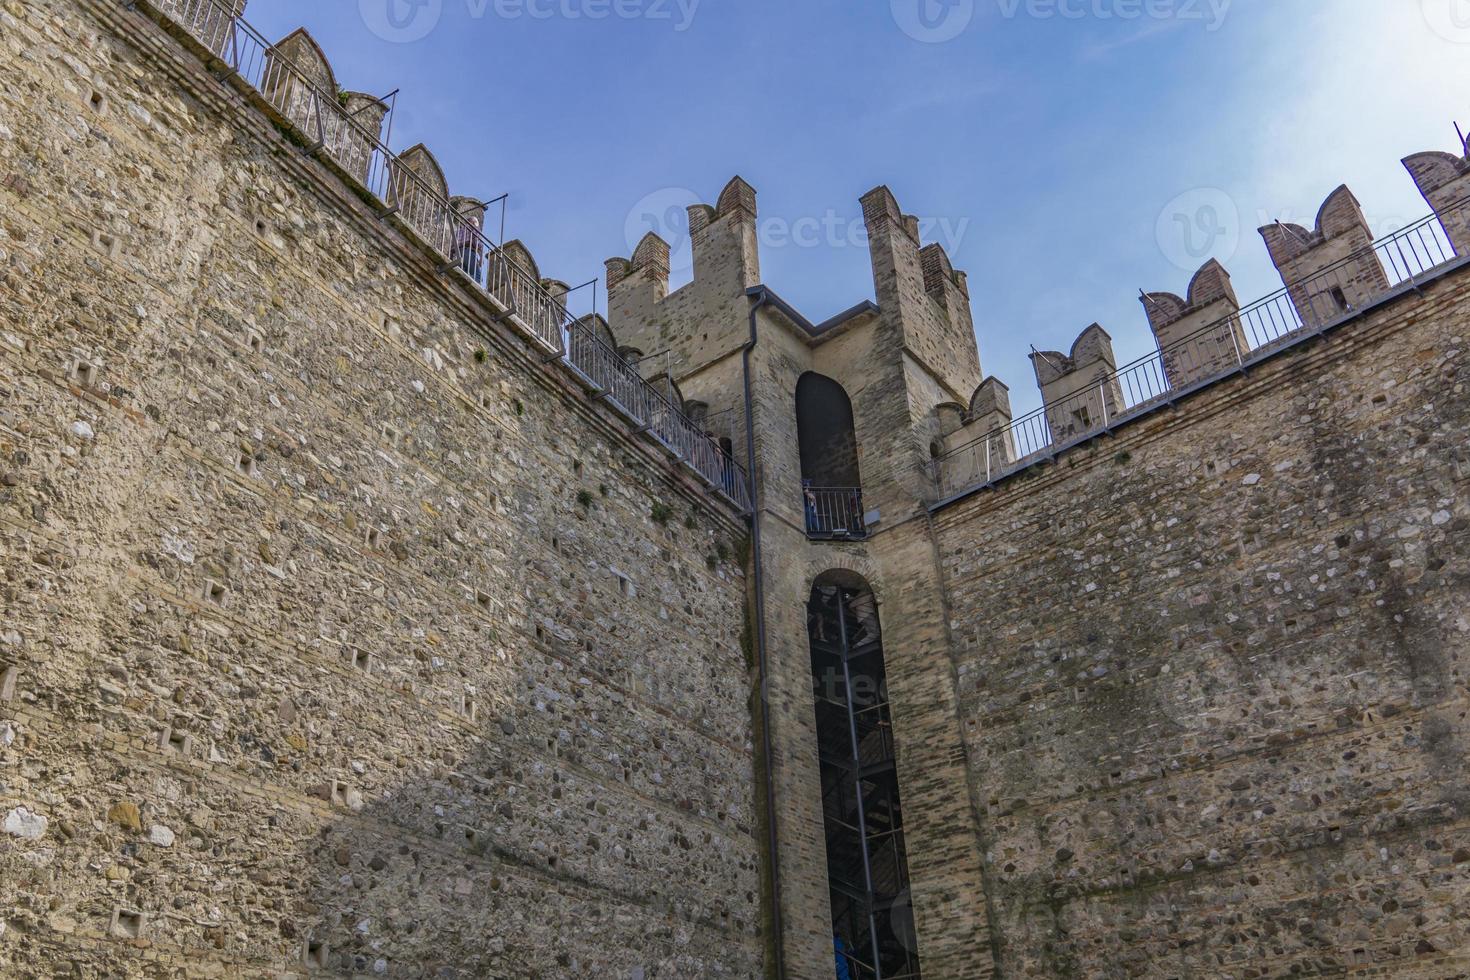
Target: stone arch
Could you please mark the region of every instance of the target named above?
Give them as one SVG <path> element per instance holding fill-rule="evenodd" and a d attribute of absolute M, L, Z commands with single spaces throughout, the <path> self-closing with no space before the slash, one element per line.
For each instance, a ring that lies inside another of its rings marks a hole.
<path fill-rule="evenodd" d="M 845 389 L 834 379 L 809 371 L 798 379 L 795 402 L 802 478 L 805 483 L 818 488 L 860 488 L 861 479 L 852 406 Z"/>
<path fill-rule="evenodd" d="M 816 575 L 806 608 L 812 677 L 814 724 L 820 780 L 832 929 L 839 949 L 860 962 L 878 965 L 883 976 L 918 975 L 919 966 L 909 894 L 902 801 L 897 771 L 897 755 L 887 683 L 880 606 L 868 578 L 850 568 L 837 565 Z"/>

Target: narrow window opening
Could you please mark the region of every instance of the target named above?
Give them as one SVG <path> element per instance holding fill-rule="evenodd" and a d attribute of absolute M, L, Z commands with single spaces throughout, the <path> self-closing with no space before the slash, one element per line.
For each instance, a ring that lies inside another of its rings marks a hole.
<path fill-rule="evenodd" d="M 95 90 L 90 94 L 89 103 L 91 109 L 99 114 L 105 113 L 107 106 L 107 98 L 101 93 Z"/>
<path fill-rule="evenodd" d="M 208 580 L 205 585 L 203 593 L 205 600 L 218 605 L 223 605 L 226 599 L 229 590 L 223 585 L 213 580 Z"/>
<path fill-rule="evenodd" d="M 1334 286 L 1329 290 L 1329 294 L 1338 311 L 1341 312 L 1346 312 L 1351 308 L 1342 287 L 1338 286 Z"/>
<path fill-rule="evenodd" d="M 19 668 L 13 665 L 0 666 L 0 701 L 9 701 L 14 700 L 19 676 Z"/>
<path fill-rule="evenodd" d="M 896 754 L 877 603 L 867 583 L 854 573 L 840 571 L 823 574 L 813 588 L 807 610 L 817 740 L 833 934 L 862 961 L 876 965 L 882 977 L 920 976 L 903 831 L 904 814 L 895 764 Z"/>
<path fill-rule="evenodd" d="M 323 941 L 313 939 L 306 942 L 303 959 L 307 966 L 314 969 L 325 969 L 328 965 L 328 945 Z"/>
<path fill-rule="evenodd" d="M 248 334 L 247 341 L 249 347 L 251 351 L 258 354 L 263 352 L 263 337 L 258 333 L 253 331 Z"/>
<path fill-rule="evenodd" d="M 490 609 L 493 601 L 491 596 L 487 593 L 479 590 L 476 594 L 476 603 L 483 609 Z"/>
<path fill-rule="evenodd" d="M 535 636 L 538 641 L 545 639 L 545 632 L 543 627 L 538 624 L 535 628 Z"/>
<path fill-rule="evenodd" d="M 252 478 L 256 477 L 258 473 L 258 469 L 257 462 L 253 454 L 246 452 L 242 452 L 237 461 L 237 469 L 240 474 Z"/>
<path fill-rule="evenodd" d="M 132 939 L 138 939 L 142 937 L 144 926 L 144 914 L 139 911 L 118 908 L 114 913 L 113 934 L 121 938 Z"/>
<path fill-rule="evenodd" d="M 583 475 L 583 463 L 579 461 L 574 461 L 573 467 L 575 476 L 579 478 Z"/>
<path fill-rule="evenodd" d="M 401 434 L 397 429 L 391 426 L 385 425 L 382 430 L 384 439 L 395 448 L 399 446 Z"/>
<path fill-rule="evenodd" d="M 348 787 L 346 783 L 341 780 L 333 780 L 331 792 L 331 804 L 338 806 L 347 806 Z"/>
<path fill-rule="evenodd" d="M 802 505 L 808 538 L 820 540 L 848 540 L 865 538 L 867 534 L 854 416 L 851 402 L 843 387 L 834 380 L 815 373 L 807 373 L 798 380 L 795 400 L 802 483 Z"/>
<path fill-rule="evenodd" d="M 98 366 L 84 359 L 79 359 L 73 364 L 72 376 L 79 386 L 86 387 L 95 387 L 98 375 Z"/>
<path fill-rule="evenodd" d="M 345 657 L 349 665 L 354 669 L 367 674 L 371 674 L 373 665 L 371 653 L 355 647 L 349 647 L 346 652 Z"/>
<path fill-rule="evenodd" d="M 364 537 L 365 544 L 368 549 L 375 550 L 379 548 L 381 541 L 381 529 L 375 526 L 371 526 L 366 529 Z"/>
<path fill-rule="evenodd" d="M 257 235 L 263 237 L 266 235 L 268 226 L 263 219 L 257 218 L 254 223 L 254 230 Z"/>
<path fill-rule="evenodd" d="M 93 235 L 93 246 L 99 251 L 111 258 L 116 258 L 120 250 L 119 243 L 115 236 L 97 230 Z"/>
<path fill-rule="evenodd" d="M 186 756 L 191 755 L 192 741 L 191 736 L 175 727 L 170 727 L 163 731 L 160 741 L 160 747 L 167 751 Z"/>
<path fill-rule="evenodd" d="M 478 708 L 476 701 L 472 696 L 466 694 L 461 696 L 460 703 L 458 707 L 458 711 L 461 716 L 472 722 L 476 721 Z"/>

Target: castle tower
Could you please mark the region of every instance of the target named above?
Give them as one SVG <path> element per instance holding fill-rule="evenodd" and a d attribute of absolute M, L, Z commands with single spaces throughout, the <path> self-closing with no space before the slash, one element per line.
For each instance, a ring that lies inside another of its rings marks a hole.
<path fill-rule="evenodd" d="M 934 498 L 933 450 L 966 425 L 990 431 L 1010 416 L 1007 391 L 993 379 L 982 385 L 966 280 L 940 245 L 921 242 L 918 220 L 904 214 L 887 187 L 863 197 L 876 302 L 866 301 L 815 324 L 760 281 L 756 191 L 735 177 L 711 204 L 689 208 L 694 280 L 670 291 L 668 243 L 650 233 L 630 257 L 608 260 L 609 326 L 622 353 L 660 356 L 639 366 L 648 375 L 670 368 L 656 383 L 676 386 L 711 437 L 727 441 L 737 461 L 751 460 L 757 503 L 754 517 L 766 712 L 773 749 L 771 778 L 787 976 L 823 976 L 831 972 L 833 928 L 851 941 L 865 962 L 882 961 L 893 976 L 923 964 L 937 976 L 973 976 L 988 970 L 981 860 L 968 801 L 944 789 L 963 780 L 963 749 L 954 711 L 955 690 L 946 664 L 942 591 L 924 504 Z M 867 773 L 866 808 L 842 790 L 860 769 Z M 881 691 L 886 699 L 859 707 L 847 695 L 855 689 Z M 908 842 L 902 853 L 864 845 L 869 837 Z M 998 437 L 997 454 L 1013 452 Z M 857 718 L 857 744 L 847 719 Z"/>

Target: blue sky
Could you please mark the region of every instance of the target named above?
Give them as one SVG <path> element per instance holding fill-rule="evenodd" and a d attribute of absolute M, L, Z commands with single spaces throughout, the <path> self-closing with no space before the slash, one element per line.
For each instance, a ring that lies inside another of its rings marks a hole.
<path fill-rule="evenodd" d="M 399 151 L 422 140 L 439 156 L 455 193 L 511 196 L 506 235 L 527 242 L 545 274 L 575 284 L 601 274 L 605 258 L 627 254 L 652 219 L 673 240 L 681 230 L 661 218 L 695 199 L 710 202 L 737 172 L 760 191 L 764 280 L 816 321 L 873 295 L 866 245 L 848 231 L 863 192 L 885 183 L 968 273 L 983 367 L 1010 385 L 1017 414 L 1040 404 L 1027 355 L 1031 347 L 1064 350 L 1094 320 L 1113 334 L 1120 364 L 1152 349 L 1137 290 L 1183 292 L 1205 244 L 1228 266 L 1243 303 L 1280 287 L 1254 229 L 1276 217 L 1309 225 L 1326 194 L 1345 181 L 1356 192 L 1376 232 L 1390 231 L 1429 212 L 1398 161 L 1412 151 L 1455 148 L 1454 122 L 1470 123 L 1470 0 L 316 0 L 250 0 L 245 17 L 272 39 L 305 25 L 323 45 L 344 88 L 382 93 L 401 88 L 392 143 Z M 1186 242 L 1174 215 L 1199 223 Z M 675 285 L 689 276 L 676 255 Z"/>

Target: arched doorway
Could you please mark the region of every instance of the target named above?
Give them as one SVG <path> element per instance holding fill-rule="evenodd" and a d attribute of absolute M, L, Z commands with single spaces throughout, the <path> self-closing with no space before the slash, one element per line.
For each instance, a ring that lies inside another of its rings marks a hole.
<path fill-rule="evenodd" d="M 853 572 L 834 571 L 817 578 L 807 607 L 828 872 L 835 945 L 847 960 L 854 980 L 914 980 L 920 976 L 909 890 L 909 879 L 881 630 L 875 596 L 866 582 Z"/>
<path fill-rule="evenodd" d="M 866 537 L 866 532 L 855 430 L 851 402 L 842 386 L 830 378 L 808 372 L 798 380 L 796 391 L 796 412 L 803 490 L 806 531 L 811 538 L 848 539 Z"/>

